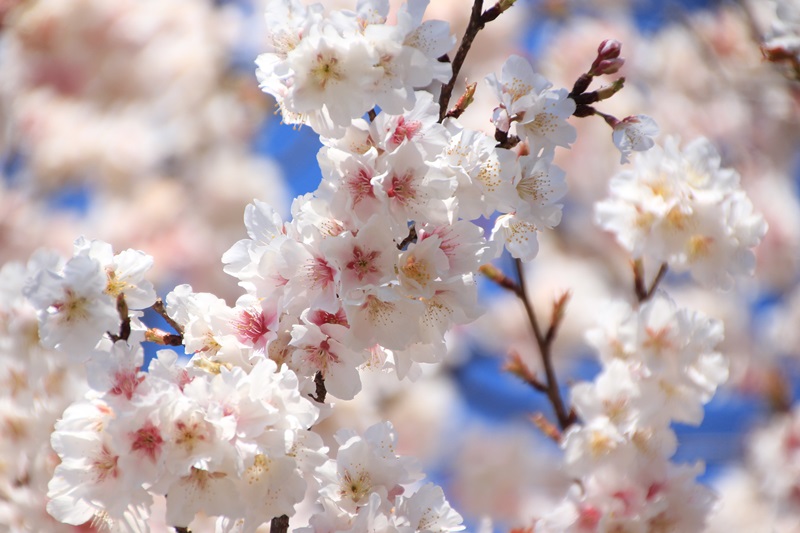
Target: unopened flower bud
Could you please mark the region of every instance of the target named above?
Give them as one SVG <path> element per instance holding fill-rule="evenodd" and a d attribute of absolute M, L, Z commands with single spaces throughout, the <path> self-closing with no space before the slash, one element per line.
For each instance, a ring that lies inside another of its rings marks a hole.
<path fill-rule="evenodd" d="M 619 41 L 612 39 L 607 39 L 602 42 L 598 48 L 598 54 L 591 67 L 589 74 L 593 76 L 616 73 L 624 64 L 624 58 L 619 57 L 622 45 Z"/>
<path fill-rule="evenodd" d="M 619 57 L 621 52 L 621 48 L 622 44 L 618 41 L 614 39 L 607 39 L 602 41 L 598 48 L 598 59 L 610 59 Z"/>
<path fill-rule="evenodd" d="M 619 71 L 625 62 L 624 58 L 613 58 L 615 59 L 604 60 L 592 65 L 591 74 L 595 76 L 606 74 L 613 74 Z"/>

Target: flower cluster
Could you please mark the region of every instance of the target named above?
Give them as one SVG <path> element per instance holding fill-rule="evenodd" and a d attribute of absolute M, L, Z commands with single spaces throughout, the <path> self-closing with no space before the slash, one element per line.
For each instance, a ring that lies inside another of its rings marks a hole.
<path fill-rule="evenodd" d="M 6 263 L 0 270 L 0 492 L 0 524 L 12 531 L 50 531 L 57 533 L 72 531 L 66 525 L 60 524 L 45 512 L 47 484 L 53 474 L 55 463 L 49 440 L 53 425 L 70 403 L 85 393 L 87 386 L 84 368 L 65 359 L 62 354 L 44 347 L 39 341 L 37 311 L 23 294 L 24 285 L 44 264 L 57 262 L 56 255 L 42 251 L 36 254 L 27 265 L 14 262 Z"/>
<path fill-rule="evenodd" d="M 46 256 L 26 284 L 25 295 L 36 308 L 39 321 L 39 336 L 44 347 L 57 349 L 79 362 L 85 362 L 100 342 L 106 340 L 106 332 L 118 332 L 120 325 L 120 314 L 117 308 L 118 298 L 123 298 L 127 309 L 145 309 L 155 302 L 156 296 L 152 284 L 143 277 L 152 265 L 152 258 L 140 251 L 128 250 L 114 255 L 110 244 L 99 241 L 89 241 L 81 238 L 76 241 L 73 257 L 66 262 L 56 255 Z M 138 329 L 143 328 L 134 313 L 130 318 Z"/>
<path fill-rule="evenodd" d="M 230 44 L 231 17 L 224 17 L 211 2 L 175 0 L 161 2 L 121 0 L 112 4 L 95 0 L 69 0 L 55 4 L 49 2 L 9 3 L 11 14 L 0 56 L 5 82 L 0 90 L 0 106 L 11 130 L 6 148 L 19 148 L 39 181 L 63 181 L 89 176 L 105 181 L 149 174 L 169 160 L 179 160 L 203 150 L 211 140 L 220 141 L 244 125 L 230 94 L 223 94 L 218 85 L 224 66 L 222 59 Z"/>
<path fill-rule="evenodd" d="M 127 524 L 127 529 L 145 529 L 154 493 L 167 495 L 167 523 L 187 527 L 198 512 L 227 517 L 229 532 L 238 519 L 243 531 L 253 531 L 261 524 L 280 514 L 292 514 L 293 506 L 305 497 L 306 476 L 326 459 L 320 437 L 306 429 L 315 422 L 320 412 L 311 400 L 300 395 L 294 373 L 265 358 L 247 374 L 237 367 L 211 375 L 201 370 L 178 366 L 173 352 L 162 353 L 149 373 L 141 373 L 142 349 L 117 340 L 107 357 L 109 382 L 102 388 L 69 407 L 57 424 L 51 441 L 61 460 L 49 487 L 48 511 L 63 522 L 78 525 L 99 517 L 111 524 Z"/>
<path fill-rule="evenodd" d="M 712 500 L 711 492 L 693 480 L 703 467 L 674 466 L 669 460 L 675 452 L 677 440 L 670 426 L 672 421 L 695 425 L 702 421 L 704 404 L 709 401 L 718 386 L 728 378 L 727 361 L 713 349 L 722 339 L 722 324 L 699 313 L 679 308 L 666 294 L 660 293 L 636 310 L 620 302 L 606 314 L 603 326 L 587 335 L 603 361 L 603 369 L 593 382 L 576 384 L 572 390 L 572 405 L 582 422 L 570 427 L 562 441 L 567 471 L 581 484 L 571 490 L 564 502 L 540 523 L 541 530 L 549 532 L 605 531 L 619 529 L 701 531 Z"/>
<path fill-rule="evenodd" d="M 178 361 L 176 352 L 162 350 L 144 373 L 142 340 L 163 340 L 165 333 L 144 326 L 136 309 L 151 305 L 155 299 L 152 286 L 143 278 L 151 263 L 149 256 L 130 250 L 115 254 L 107 242 L 77 240 L 72 258 L 64 260 L 54 253 L 38 253 L 26 268 L 11 264 L 2 270 L 2 288 L 13 308 L 3 309 L 2 355 L 14 351 L 37 352 L 20 344 L 41 338 L 40 357 L 67 359 L 80 372 L 86 362 L 89 392 L 82 380 L 42 374 L 41 391 L 23 383 L 33 370 L 18 360 L 5 376 L 13 389 L 14 409 L 2 412 L 7 443 L 15 450 L 24 442 L 50 432 L 54 418 L 71 398 L 84 397 L 68 407 L 56 425 L 50 442 L 60 461 L 56 466 L 49 459 L 50 449 L 27 448 L 15 475 L 37 474 L 41 484 L 52 474 L 47 493 L 47 512 L 66 525 L 103 524 L 115 531 L 148 531 L 155 496 L 166 497 L 166 520 L 171 526 L 188 527 L 199 513 L 217 517 L 220 531 L 254 531 L 277 516 L 291 516 L 308 491 L 328 495 L 316 521 L 334 520 L 341 529 L 359 531 L 363 522 L 382 521 L 399 531 L 458 531 L 461 518 L 447 505 L 442 490 L 430 483 L 409 495 L 407 486 L 423 477 L 411 461 L 394 453 L 396 436 L 388 423 L 372 427 L 363 439 L 351 433 L 340 433 L 337 459 L 329 459 L 322 437 L 310 429 L 318 420 L 322 408 L 301 391 L 296 372 L 269 359 L 274 319 L 252 312 L 253 301 L 244 296 L 239 310 L 229 309 L 220 298 L 181 285 L 168 295 L 168 307 L 187 350 L 197 352 L 188 367 Z M 58 409 L 50 416 L 24 421 L 26 397 L 40 411 Z M 33 526 L 41 518 L 11 514 L 13 521 Z M 37 493 L 8 492 L 21 504 Z M 62 363 L 56 363 L 52 372 L 63 372 Z M 305 331 L 304 340 L 321 333 Z M 43 462 L 41 468 L 28 465 L 29 461 Z"/>
<path fill-rule="evenodd" d="M 551 164 L 553 152 L 523 155 L 501 147 L 485 133 L 464 129 L 454 118 L 439 122 L 439 109 L 429 92 L 411 92 L 410 109 L 395 115 L 384 109 L 369 122 L 351 115 L 327 117 L 330 127 L 317 157 L 324 177 L 317 191 L 295 199 L 291 220 L 285 222 L 266 204 L 257 201 L 246 209 L 245 222 L 250 238 L 240 241 L 223 256 L 226 272 L 238 278 L 248 293 L 230 313 L 238 316 L 239 343 L 267 350 L 271 357 L 297 371 L 304 391 L 315 393 L 317 375 L 325 380 L 327 392 L 340 399 L 352 399 L 361 387 L 357 368 L 364 365 L 393 368 L 401 378 L 416 371 L 416 363 L 440 361 L 445 350 L 444 334 L 451 326 L 468 322 L 476 316 L 475 274 L 479 266 L 506 247 L 513 255 L 530 261 L 538 250 L 536 233 L 559 224 L 562 208 L 557 202 L 566 192 L 563 172 Z M 204 357 L 235 364 L 241 347 L 228 349 L 219 334 L 235 344 L 238 334 L 229 326 L 222 332 L 207 320 L 197 335 L 187 322 L 187 347 Z M 274 4 L 275 9 L 297 24 L 317 20 L 313 10 L 297 15 L 295 3 L 286 1 Z M 490 216 L 502 212 L 488 241 L 472 219 Z M 277 68 L 268 72 L 262 55 L 260 75 L 264 89 L 283 81 Z M 272 41 L 285 42 L 287 28 L 272 28 Z M 169 312 L 179 323 L 185 323 L 182 312 L 171 306 Z M 202 340 L 209 330 L 214 338 L 213 347 Z M 285 58 L 288 63 L 302 46 L 297 45 Z M 358 17 L 340 15 L 355 25 Z M 370 12 L 362 2 L 359 13 Z M 326 109 L 324 103 L 316 102 L 316 109 Z"/>
<path fill-rule="evenodd" d="M 767 426 L 759 429 L 751 435 L 748 445 L 749 458 L 758 482 L 758 487 L 779 510 L 788 511 L 796 517 L 800 500 L 800 408 L 796 407 L 791 411 L 775 417 Z"/>
<path fill-rule="evenodd" d="M 416 481 L 420 477 L 413 459 L 395 456 L 396 437 L 389 423 L 371 426 L 362 437 L 351 431 L 341 430 L 335 435 L 339 446 L 335 462 L 330 460 L 323 468 L 327 483 L 321 488 L 320 499 L 323 509 L 311 517 L 309 527 L 297 530 L 303 533 L 314 533 L 324 531 L 336 531 L 357 533 L 363 531 L 379 531 L 387 533 L 444 532 L 463 530 L 461 516 L 452 509 L 445 499 L 441 488 L 431 483 L 421 486 L 414 494 L 407 496 L 402 485 Z"/>
<path fill-rule="evenodd" d="M 520 136 L 528 141 L 532 153 L 551 153 L 556 146 L 567 147 L 576 139 L 577 134 L 575 128 L 566 122 L 576 109 L 575 101 L 569 98 L 567 89 L 552 89 L 552 83 L 534 71 L 528 61 L 518 56 L 511 56 L 503 66 L 500 77 L 491 74 L 488 79 L 500 102 L 494 113 L 492 121 L 498 130 L 508 133 L 513 125 Z"/>
<path fill-rule="evenodd" d="M 439 62 L 438 58 L 449 52 L 454 43 L 448 24 L 442 21 L 422 21 L 428 0 L 413 0 L 399 10 L 395 24 L 388 24 L 389 1 L 362 0 L 355 11 L 337 11 L 326 16 L 322 4 L 314 4 L 307 7 L 298 0 L 276 0 L 267 5 L 267 26 L 271 49 L 257 58 L 257 74 L 263 90 L 275 97 L 287 124 L 308 124 L 321 134 L 341 130 L 341 126 L 377 107 L 390 113 L 399 114 L 415 102 L 415 89 L 426 87 L 434 81 L 447 82 L 451 74 L 449 63 Z"/>
<path fill-rule="evenodd" d="M 612 232 L 623 247 L 636 259 L 645 259 L 658 264 L 666 264 L 677 272 L 690 271 L 694 278 L 707 286 L 729 288 L 736 277 L 752 273 L 755 266 L 755 256 L 752 250 L 766 233 L 767 226 L 762 216 L 754 212 L 752 203 L 739 186 L 739 176 L 734 170 L 721 168 L 719 155 L 708 140 L 700 138 L 680 149 L 677 139 L 669 138 L 663 148 L 657 147 L 639 156 L 635 161 L 634 169 L 622 172 L 613 178 L 610 185 L 611 197 L 596 205 L 596 218 L 602 228 Z"/>

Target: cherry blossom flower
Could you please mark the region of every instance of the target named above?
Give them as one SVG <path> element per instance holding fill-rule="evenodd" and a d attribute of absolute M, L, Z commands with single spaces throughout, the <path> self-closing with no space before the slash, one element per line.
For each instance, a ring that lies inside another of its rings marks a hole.
<path fill-rule="evenodd" d="M 754 212 L 751 201 L 738 187 L 738 176 L 733 170 L 720 168 L 720 159 L 712 145 L 706 139 L 698 139 L 680 150 L 676 140 L 668 139 L 663 149 L 654 148 L 636 158 L 635 169 L 618 174 L 611 182 L 611 198 L 596 205 L 596 220 L 600 226 L 616 235 L 619 242 L 636 258 L 650 259 L 657 264 L 666 263 L 677 271 L 689 270 L 696 279 L 709 286 L 730 288 L 735 278 L 752 272 L 756 262 L 752 250 L 760 241 L 767 228 L 762 216 Z"/>
<path fill-rule="evenodd" d="M 575 128 L 566 122 L 575 110 L 576 106 L 573 100 L 567 97 L 568 93 L 566 89 L 552 90 L 552 83 L 539 74 L 534 72 L 529 62 L 520 56 L 511 56 L 502 67 L 501 76 L 491 75 L 487 78 L 487 83 L 493 88 L 500 103 L 494 114 L 493 121 L 498 130 L 508 133 L 512 124 L 517 123 L 516 133 L 528 140 L 532 154 L 549 154 L 557 146 L 567 147 L 575 141 L 577 134 Z"/>
<path fill-rule="evenodd" d="M 623 164 L 629 162 L 629 155 L 634 151 L 646 151 L 653 147 L 655 143 L 653 139 L 659 132 L 658 126 L 651 117 L 644 115 L 628 116 L 617 123 L 613 128 L 612 139 L 615 145 L 619 150 L 621 154 L 620 163 Z"/>

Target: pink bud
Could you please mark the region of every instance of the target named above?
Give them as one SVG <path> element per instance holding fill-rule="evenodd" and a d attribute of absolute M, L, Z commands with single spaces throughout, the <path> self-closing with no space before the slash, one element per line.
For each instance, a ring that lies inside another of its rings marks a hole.
<path fill-rule="evenodd" d="M 624 58 L 615 58 L 601 61 L 593 65 L 592 70 L 592 74 L 597 75 L 608 74 L 612 74 L 618 72 L 625 62 Z"/>
<path fill-rule="evenodd" d="M 622 44 L 618 41 L 614 39 L 607 39 L 602 41 L 598 48 L 598 59 L 610 59 L 619 57 L 621 52 L 621 48 Z"/>
<path fill-rule="evenodd" d="M 624 58 L 619 57 L 622 45 L 619 41 L 612 39 L 606 39 L 598 46 L 598 54 L 591 67 L 589 74 L 593 76 L 616 73 L 624 65 Z"/>

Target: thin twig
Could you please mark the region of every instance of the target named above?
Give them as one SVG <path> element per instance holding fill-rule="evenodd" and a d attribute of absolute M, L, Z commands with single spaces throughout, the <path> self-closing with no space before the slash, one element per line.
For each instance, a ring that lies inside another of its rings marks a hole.
<path fill-rule="evenodd" d="M 511 351 L 502 369 L 518 377 L 531 387 L 540 392 L 545 393 L 547 389 L 546 385 L 539 380 L 535 373 L 530 371 L 523 361 L 519 353 L 515 351 Z"/>
<path fill-rule="evenodd" d="M 439 100 L 440 112 L 439 121 L 441 122 L 446 115 L 453 89 L 458 78 L 461 69 L 474 40 L 477 34 L 483 26 L 481 23 L 481 18 L 483 6 L 483 0 L 474 0 L 474 2 L 467 28 L 454 58 L 451 64 L 452 70 L 452 75 L 449 81 L 442 87 Z"/>
<path fill-rule="evenodd" d="M 633 261 L 632 265 L 634 277 L 634 291 L 638 301 L 643 303 L 647 298 L 647 290 L 644 279 L 644 270 L 643 263 L 639 258 Z"/>
<path fill-rule="evenodd" d="M 555 372 L 552 362 L 552 355 L 551 348 L 553 338 L 548 339 L 542 332 L 535 315 L 533 306 L 527 295 L 523 264 L 520 259 L 514 259 L 519 282 L 517 294 L 523 303 L 535 336 L 540 353 L 546 377 L 546 394 L 553 408 L 562 431 L 567 428 L 575 421 L 575 413 L 568 412 L 561 397 Z"/>
<path fill-rule="evenodd" d="M 649 300 L 654 294 L 667 272 L 668 268 L 667 263 L 662 263 L 655 277 L 648 288 L 646 285 L 643 261 L 640 259 L 635 259 L 632 265 L 634 276 L 634 289 L 637 299 L 640 304 Z"/>
<path fill-rule="evenodd" d="M 409 227 L 409 232 L 407 236 L 397 245 L 397 249 L 403 251 L 411 242 L 416 242 L 417 236 L 416 230 L 415 223 L 412 223 Z"/>
<path fill-rule="evenodd" d="M 658 286 L 664 277 L 667 272 L 668 268 L 667 263 L 662 263 L 657 274 L 648 290 L 646 295 L 646 299 L 650 299 L 655 292 Z"/>
<path fill-rule="evenodd" d="M 120 325 L 119 334 L 115 334 L 108 332 L 107 333 L 113 342 L 120 340 L 128 341 L 131 331 L 131 322 L 128 307 L 123 293 L 120 293 L 117 297 L 116 304 L 117 310 L 121 321 Z"/>
<path fill-rule="evenodd" d="M 156 302 L 152 306 L 153 310 L 161 316 L 174 330 L 182 335 L 184 332 L 184 328 L 169 316 L 166 310 L 162 298 L 157 298 Z"/>
<path fill-rule="evenodd" d="M 559 299 L 554 302 L 553 307 L 553 312 L 550 325 L 547 331 L 545 339 L 549 346 L 555 339 L 558 329 L 563 320 L 567 303 L 570 299 L 571 293 L 568 291 L 563 294 Z"/>
<path fill-rule="evenodd" d="M 179 346 L 183 344 L 183 334 L 171 334 L 157 328 L 150 328 L 145 331 L 145 342 L 152 342 L 160 345 L 173 346 Z"/>
<path fill-rule="evenodd" d="M 314 379 L 315 385 L 315 390 L 316 396 L 311 396 L 312 399 L 318 403 L 325 403 L 327 391 L 324 379 L 322 372 L 317 372 Z"/>
<path fill-rule="evenodd" d="M 488 23 L 494 20 L 502 13 L 513 5 L 513 0 L 501 0 L 483 13 L 483 0 L 474 0 L 470 18 L 464 35 L 455 56 L 452 61 L 452 75 L 449 81 L 442 87 L 439 100 L 440 111 L 439 122 L 443 121 L 447 113 L 452 93 L 462 67 L 475 38 L 479 32 Z"/>

